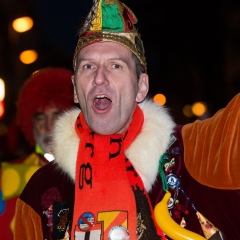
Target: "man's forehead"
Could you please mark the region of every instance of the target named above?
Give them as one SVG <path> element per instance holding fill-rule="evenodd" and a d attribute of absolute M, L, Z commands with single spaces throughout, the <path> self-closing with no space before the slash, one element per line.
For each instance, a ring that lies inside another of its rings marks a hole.
<path fill-rule="evenodd" d="M 103 48 L 100 47 L 103 46 L 104 46 L 105 51 L 109 53 L 111 52 L 116 54 L 116 57 L 119 56 L 126 54 L 128 55 L 132 55 L 132 52 L 125 46 L 119 43 L 114 42 L 110 41 L 99 41 L 90 44 L 81 49 L 78 55 L 78 60 L 82 58 L 83 55 L 88 55 L 89 53 L 94 54 L 94 53 L 103 52 Z"/>

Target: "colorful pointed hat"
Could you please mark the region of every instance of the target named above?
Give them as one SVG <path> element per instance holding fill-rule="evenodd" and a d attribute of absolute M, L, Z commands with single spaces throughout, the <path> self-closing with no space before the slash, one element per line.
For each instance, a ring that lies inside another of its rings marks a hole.
<path fill-rule="evenodd" d="M 73 64 L 75 70 L 77 56 L 81 49 L 90 44 L 101 41 L 109 41 L 118 43 L 128 48 L 139 60 L 142 66 L 144 71 L 146 72 L 146 61 L 145 57 L 143 44 L 141 40 L 140 36 L 136 29 L 134 25 L 137 23 L 137 19 L 134 14 L 126 5 L 122 3 L 118 0 L 93 0 L 93 5 L 79 33 L 79 39 L 75 51 L 74 55 Z"/>

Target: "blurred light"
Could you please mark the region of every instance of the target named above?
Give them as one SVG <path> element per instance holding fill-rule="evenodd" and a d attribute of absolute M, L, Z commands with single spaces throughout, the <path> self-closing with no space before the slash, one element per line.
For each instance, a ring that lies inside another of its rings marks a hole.
<path fill-rule="evenodd" d="M 27 31 L 31 29 L 33 25 L 33 20 L 29 17 L 20 17 L 22 18 L 15 19 L 12 24 L 13 27 L 15 31 L 19 32 L 23 32 Z"/>
<path fill-rule="evenodd" d="M 4 113 L 4 102 L 2 101 L 0 101 L 0 119 L 3 117 Z"/>
<path fill-rule="evenodd" d="M 190 105 L 185 105 L 183 108 L 183 113 L 185 116 L 190 118 L 193 117 L 192 108 L 192 106 Z"/>
<path fill-rule="evenodd" d="M 41 70 L 37 70 L 33 72 L 32 75 L 33 75 L 39 72 Z"/>
<path fill-rule="evenodd" d="M 5 85 L 4 80 L 0 78 L 0 101 L 3 101 L 5 97 Z"/>
<path fill-rule="evenodd" d="M 30 64 L 34 62 L 35 62 L 38 57 L 38 55 L 36 51 L 34 50 L 25 50 L 27 51 L 23 51 L 20 55 L 20 59 L 22 63 L 26 64 Z"/>
<path fill-rule="evenodd" d="M 49 153 L 45 153 L 44 156 L 49 162 L 53 161 L 55 159 L 53 155 Z"/>
<path fill-rule="evenodd" d="M 202 102 L 197 102 L 193 104 L 192 109 L 193 114 L 197 116 L 202 116 L 207 110 L 206 104 Z"/>
<path fill-rule="evenodd" d="M 166 102 L 166 97 L 162 94 L 156 94 L 153 99 L 154 102 L 160 104 L 158 105 L 163 106 Z"/>
<path fill-rule="evenodd" d="M 0 123 L 0 136 L 6 135 L 8 130 L 8 129 L 6 125 L 7 124 L 5 124 L 1 122 Z"/>

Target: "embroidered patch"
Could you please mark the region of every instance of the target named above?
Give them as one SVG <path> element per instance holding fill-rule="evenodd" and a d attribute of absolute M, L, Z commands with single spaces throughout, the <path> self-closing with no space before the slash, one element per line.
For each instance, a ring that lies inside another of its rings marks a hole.
<path fill-rule="evenodd" d="M 43 215 L 45 215 L 47 219 L 47 226 L 49 227 L 48 238 L 51 239 L 52 239 L 53 225 L 53 203 L 61 201 L 62 199 L 61 195 L 57 188 L 50 188 L 45 191 L 41 197 L 41 204 L 43 211 Z"/>
<path fill-rule="evenodd" d="M 141 216 L 141 213 L 138 213 L 137 220 L 137 225 L 138 239 L 142 239 L 141 238 L 143 234 L 146 229 L 146 226 L 144 225 L 144 221 Z"/>
<path fill-rule="evenodd" d="M 134 194 L 136 199 L 137 199 L 137 214 L 138 212 L 137 219 L 137 240 L 144 239 L 159 240 L 163 238 L 157 234 L 157 230 L 156 227 L 152 218 L 151 211 L 148 201 L 147 195 L 137 186 L 136 185 L 136 189 L 133 189 Z"/>
<path fill-rule="evenodd" d="M 53 235 L 58 239 L 63 239 L 67 230 L 70 226 L 70 220 L 72 217 L 72 204 L 71 204 L 68 202 L 54 202 L 53 205 Z"/>

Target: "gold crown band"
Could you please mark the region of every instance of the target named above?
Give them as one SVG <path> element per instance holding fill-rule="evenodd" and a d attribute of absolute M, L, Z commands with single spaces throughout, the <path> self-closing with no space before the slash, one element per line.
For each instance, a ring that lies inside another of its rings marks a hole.
<path fill-rule="evenodd" d="M 78 41 L 75 51 L 73 61 L 73 66 L 75 71 L 76 65 L 76 60 L 78 55 L 82 48 L 83 48 L 88 45 L 98 41 L 108 41 L 115 42 L 121 44 L 129 49 L 139 60 L 142 66 L 143 66 L 144 72 L 147 72 L 146 59 L 144 55 L 144 48 L 140 36 L 136 30 L 135 31 L 129 32 L 125 32 L 119 33 L 103 31 L 96 31 L 92 32 L 92 34 L 85 36 L 81 36 Z"/>

